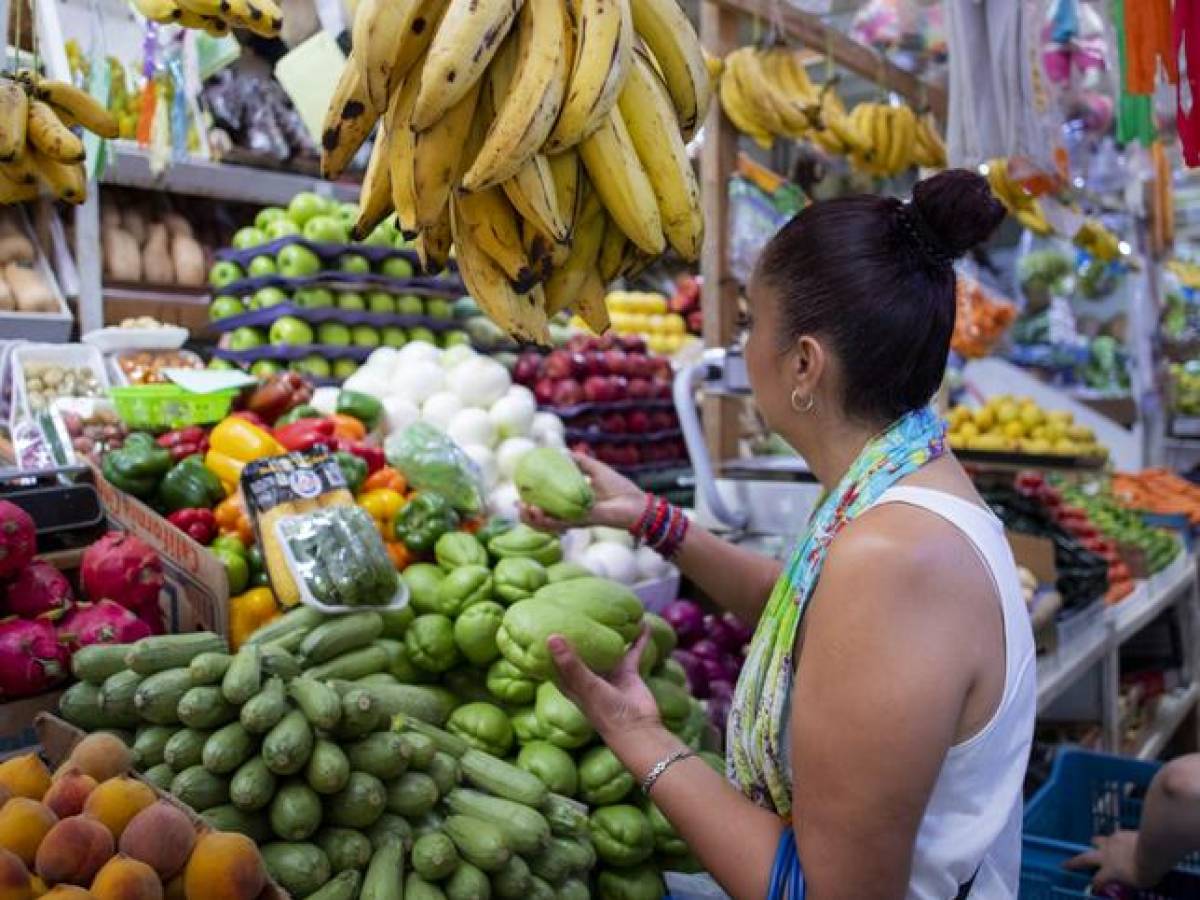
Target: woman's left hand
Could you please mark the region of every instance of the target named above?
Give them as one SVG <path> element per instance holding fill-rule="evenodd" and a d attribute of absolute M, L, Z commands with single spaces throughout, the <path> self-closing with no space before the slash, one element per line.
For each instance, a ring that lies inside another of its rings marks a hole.
<path fill-rule="evenodd" d="M 642 632 L 616 668 L 607 676 L 597 675 L 586 666 L 566 639 L 560 635 L 550 635 L 547 644 L 559 674 L 559 684 L 564 694 L 578 706 L 602 737 L 649 727 L 662 727 L 656 701 L 639 673 L 639 665 L 650 636 L 648 628 L 644 626 Z"/>

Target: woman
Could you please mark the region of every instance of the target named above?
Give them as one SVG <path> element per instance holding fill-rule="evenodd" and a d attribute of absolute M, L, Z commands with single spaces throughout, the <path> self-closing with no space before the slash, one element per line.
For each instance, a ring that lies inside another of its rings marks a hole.
<path fill-rule="evenodd" d="M 728 782 L 696 758 L 660 723 L 653 699 L 636 671 L 645 635 L 607 680 L 589 672 L 560 635 L 548 641 L 564 687 L 720 885 L 737 900 L 764 897 L 782 831 L 791 824 L 810 900 L 932 900 L 1013 898 L 1018 880 L 1022 784 L 1035 714 L 1033 643 L 1013 561 L 1001 528 L 945 445 L 943 427 L 928 405 L 943 376 L 955 314 L 954 259 L 987 237 L 1004 215 L 982 178 L 953 170 L 917 184 L 911 203 L 867 195 L 817 203 L 795 217 L 764 249 L 748 291 L 751 317 L 745 364 L 765 422 L 799 452 L 829 494 L 786 567 L 681 523 L 681 516 L 598 462 L 580 458 L 598 496 L 590 522 L 623 528 L 674 554 L 684 573 L 727 609 L 758 627 L 737 689 L 728 731 Z M 537 527 L 561 528 L 537 509 L 524 509 L 525 519 Z"/>

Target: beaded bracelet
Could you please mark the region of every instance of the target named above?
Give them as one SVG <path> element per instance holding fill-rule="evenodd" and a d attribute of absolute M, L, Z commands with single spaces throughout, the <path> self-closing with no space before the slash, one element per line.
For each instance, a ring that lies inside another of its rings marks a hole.
<path fill-rule="evenodd" d="M 657 498 L 647 493 L 644 511 L 630 531 L 638 542 L 650 547 L 668 559 L 673 558 L 678 552 L 686 536 L 689 522 L 682 510 L 661 498 Z"/>

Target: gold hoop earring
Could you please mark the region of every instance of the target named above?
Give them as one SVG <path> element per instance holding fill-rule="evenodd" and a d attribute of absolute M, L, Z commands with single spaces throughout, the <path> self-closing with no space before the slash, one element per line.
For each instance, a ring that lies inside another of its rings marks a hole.
<path fill-rule="evenodd" d="M 790 405 L 795 412 L 803 414 L 811 411 L 815 404 L 815 396 L 811 394 L 807 396 L 805 401 L 798 400 L 799 394 L 799 389 L 794 389 L 790 396 Z"/>

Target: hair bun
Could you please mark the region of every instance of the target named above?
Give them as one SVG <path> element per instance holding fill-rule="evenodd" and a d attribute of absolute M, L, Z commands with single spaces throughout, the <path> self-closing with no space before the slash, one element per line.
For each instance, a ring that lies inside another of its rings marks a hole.
<path fill-rule="evenodd" d="M 1005 217 L 1006 210 L 993 194 L 986 180 L 976 173 L 963 169 L 949 169 L 917 183 L 913 189 L 912 204 L 925 224 L 943 246 L 955 258 L 961 257 L 969 250 L 987 240 Z"/>

